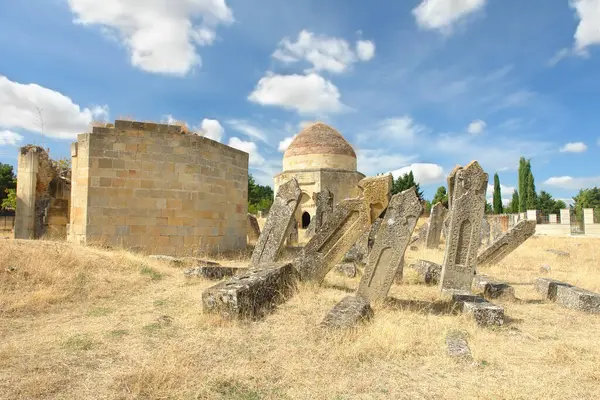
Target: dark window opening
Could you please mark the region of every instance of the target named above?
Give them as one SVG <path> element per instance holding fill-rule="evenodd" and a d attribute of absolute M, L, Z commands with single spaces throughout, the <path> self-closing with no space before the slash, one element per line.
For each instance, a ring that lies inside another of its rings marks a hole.
<path fill-rule="evenodd" d="M 302 215 L 302 229 L 304 229 L 308 228 L 309 225 L 311 220 L 310 214 L 308 212 L 304 212 Z"/>

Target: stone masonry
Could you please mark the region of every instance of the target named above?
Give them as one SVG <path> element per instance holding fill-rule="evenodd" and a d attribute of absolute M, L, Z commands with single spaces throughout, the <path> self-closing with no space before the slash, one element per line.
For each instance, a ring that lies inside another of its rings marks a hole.
<path fill-rule="evenodd" d="M 185 133 L 179 126 L 117 120 L 113 127 L 94 127 L 92 133 L 78 134 L 78 141 L 72 145 L 72 177 L 71 216 L 68 239 L 73 242 L 106 244 L 155 253 L 175 255 L 205 251 L 209 253 L 245 248 L 247 229 L 247 196 L 248 154 L 198 135 Z"/>
<path fill-rule="evenodd" d="M 481 222 L 484 216 L 485 198 L 488 176 L 482 169 L 477 161 L 473 161 L 466 166 L 455 168 L 448 177 L 449 199 L 452 198 L 451 204 L 450 219 L 440 285 L 441 289 L 470 290 L 472 279 L 475 273 L 477 253 L 480 241 Z"/>

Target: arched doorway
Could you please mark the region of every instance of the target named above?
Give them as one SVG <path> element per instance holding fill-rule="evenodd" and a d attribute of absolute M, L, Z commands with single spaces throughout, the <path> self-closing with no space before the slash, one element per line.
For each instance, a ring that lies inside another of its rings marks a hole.
<path fill-rule="evenodd" d="M 311 218 L 309 213 L 305 211 L 302 215 L 302 229 L 307 229 L 309 225 L 310 224 Z"/>

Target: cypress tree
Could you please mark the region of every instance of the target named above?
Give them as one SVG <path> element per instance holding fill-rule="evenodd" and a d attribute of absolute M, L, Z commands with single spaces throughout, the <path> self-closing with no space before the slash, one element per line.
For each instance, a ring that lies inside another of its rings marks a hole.
<path fill-rule="evenodd" d="M 526 211 L 527 200 L 527 171 L 528 161 L 522 156 L 519 161 L 518 178 L 518 185 L 519 201 L 517 209 L 518 212 L 522 212 Z"/>
<path fill-rule="evenodd" d="M 515 189 L 513 193 L 511 203 L 511 207 L 510 212 L 513 213 L 518 213 L 519 211 L 519 195 L 517 190 Z"/>
<path fill-rule="evenodd" d="M 536 191 L 534 179 L 533 175 L 530 168 L 530 163 L 527 178 L 527 201 L 526 205 L 527 209 L 532 210 L 537 210 L 538 206 L 537 196 Z"/>
<path fill-rule="evenodd" d="M 493 204 L 493 210 L 495 214 L 503 214 L 504 211 L 503 208 L 500 183 L 499 177 L 497 173 L 495 173 L 494 178 Z"/>

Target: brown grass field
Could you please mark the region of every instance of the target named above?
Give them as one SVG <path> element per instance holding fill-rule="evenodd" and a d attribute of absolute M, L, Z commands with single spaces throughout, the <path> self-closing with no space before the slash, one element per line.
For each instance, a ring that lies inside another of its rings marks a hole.
<path fill-rule="evenodd" d="M 323 287 L 302 284 L 296 296 L 259 322 L 227 322 L 202 314 L 201 292 L 214 282 L 183 276 L 181 269 L 128 252 L 86 248 L 60 242 L 0 240 L 0 398 L 5 399 L 479 399 L 591 399 L 600 397 L 600 316 L 573 311 L 542 301 L 530 284 L 534 278 L 542 275 L 564 280 L 596 292 L 600 291 L 600 240 L 580 238 L 532 238 L 494 268 L 479 271 L 514 283 L 519 301 L 496 301 L 505 307 L 508 322 L 502 328 L 481 328 L 465 316 L 448 314 L 440 304 L 437 288 L 416 284 L 408 269 L 403 284 L 393 286 L 389 296 L 397 299 L 393 305 L 375 306 L 375 320 L 348 333 L 324 333 L 317 326 L 329 309 L 357 287 L 359 278 L 350 279 L 331 272 Z M 452 328 L 467 330 L 474 362 L 458 362 L 446 354 L 445 335 Z M 408 251 L 407 259 L 424 258 L 441 262 L 441 251 Z M 561 258 L 544 250 L 550 248 L 568 251 L 571 258 Z M 552 267 L 546 275 L 539 268 L 546 263 Z"/>

